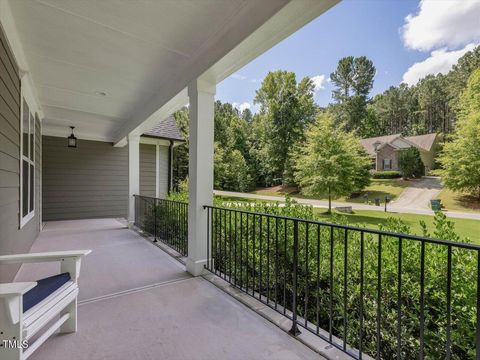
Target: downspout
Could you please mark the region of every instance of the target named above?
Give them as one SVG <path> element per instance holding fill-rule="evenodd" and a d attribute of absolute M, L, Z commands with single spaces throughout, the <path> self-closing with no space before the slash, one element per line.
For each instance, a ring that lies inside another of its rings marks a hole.
<path fill-rule="evenodd" d="M 172 140 L 170 140 L 170 144 L 168 150 L 168 186 L 167 184 L 168 190 L 168 194 L 170 194 L 172 190 L 173 176 L 173 153 L 174 141 Z"/>

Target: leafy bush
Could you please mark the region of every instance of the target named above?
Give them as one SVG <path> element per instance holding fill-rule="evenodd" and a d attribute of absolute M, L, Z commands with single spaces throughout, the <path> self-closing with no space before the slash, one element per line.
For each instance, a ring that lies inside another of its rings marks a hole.
<path fill-rule="evenodd" d="M 343 229 L 303 222 L 298 222 L 299 249 L 297 311 L 300 317 L 305 318 L 312 324 L 326 330 L 331 324 L 333 335 L 341 338 L 345 336 L 349 345 L 358 349 L 361 342 L 364 352 L 375 358 L 376 354 L 377 309 L 381 309 L 381 331 L 380 358 L 396 360 L 398 315 L 398 274 L 400 245 L 402 250 L 401 327 L 402 359 L 418 359 L 420 322 L 420 286 L 421 242 L 385 235 L 381 237 L 381 273 L 378 268 L 379 236 L 365 231 L 362 241 L 361 231 L 352 229 L 347 232 Z M 214 210 L 212 214 L 212 253 L 217 271 L 229 275 L 237 286 L 246 287 L 280 310 L 284 307 L 292 309 L 292 285 L 294 221 L 284 218 L 274 218 L 246 213 Z M 469 250 L 452 248 L 452 300 L 451 304 L 452 344 L 452 359 L 474 358 L 476 309 L 476 252 Z M 425 243 L 425 353 L 428 359 L 439 359 L 445 357 L 447 317 L 447 267 L 448 247 L 442 245 Z M 310 220 L 317 220 L 312 207 L 298 204 L 288 198 L 285 206 L 268 203 L 233 203 L 223 204 L 230 209 L 273 214 Z M 461 239 L 455 233 L 453 223 L 447 220 L 442 213 L 436 213 L 434 237 L 457 241 Z M 409 227 L 397 219 L 391 218 L 381 228 L 386 231 L 401 233 L 410 233 Z M 362 242 L 364 258 L 363 268 L 363 299 L 361 296 L 361 262 Z M 360 306 L 363 300 L 363 336 L 360 340 Z M 381 299 L 377 298 L 377 280 L 381 274 Z M 333 222 L 341 224 L 348 223 L 345 217 L 335 216 Z M 430 236 L 425 227 L 425 235 Z M 330 318 L 330 303 L 332 314 Z"/>
<path fill-rule="evenodd" d="M 388 179 L 399 178 L 402 176 L 400 172 L 399 171 L 395 171 L 391 170 L 393 171 L 380 171 L 374 172 L 372 173 L 372 177 L 375 179 Z"/>
<path fill-rule="evenodd" d="M 421 159 L 420 153 L 418 149 L 414 147 L 410 147 L 410 148 L 399 151 L 399 156 L 398 160 L 399 162 L 399 166 L 401 173 L 404 178 L 411 178 L 413 177 L 417 178 L 423 176 L 425 173 L 425 167 Z"/>

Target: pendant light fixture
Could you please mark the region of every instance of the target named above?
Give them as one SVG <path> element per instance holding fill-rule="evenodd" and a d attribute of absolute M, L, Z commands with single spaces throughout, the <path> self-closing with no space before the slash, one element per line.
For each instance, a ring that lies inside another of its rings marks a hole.
<path fill-rule="evenodd" d="M 75 127 L 74 126 L 70 126 L 71 130 L 72 131 L 70 136 L 67 138 L 68 142 L 68 147 L 72 148 L 76 148 L 77 146 L 77 139 L 74 134 L 73 132 Z"/>

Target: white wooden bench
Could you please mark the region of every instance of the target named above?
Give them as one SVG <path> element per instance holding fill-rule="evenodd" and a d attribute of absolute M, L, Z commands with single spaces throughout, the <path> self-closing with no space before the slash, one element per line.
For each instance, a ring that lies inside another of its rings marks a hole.
<path fill-rule="evenodd" d="M 27 282 L 5 283 L 0 284 L 0 360 L 25 360 L 58 329 L 63 333 L 77 332 L 77 312 L 78 280 L 82 257 L 89 254 L 92 250 L 74 250 L 72 251 L 64 251 L 0 256 L 0 264 L 25 263 L 36 263 L 57 261 L 61 263 L 60 267 L 61 273 L 69 273 L 70 279 L 55 291 L 26 311 L 23 311 L 23 296 L 37 285 L 37 282 Z M 34 343 L 28 343 L 32 336 L 36 334 L 43 330 Z M 44 329 L 51 321 L 55 321 L 48 328 Z"/>

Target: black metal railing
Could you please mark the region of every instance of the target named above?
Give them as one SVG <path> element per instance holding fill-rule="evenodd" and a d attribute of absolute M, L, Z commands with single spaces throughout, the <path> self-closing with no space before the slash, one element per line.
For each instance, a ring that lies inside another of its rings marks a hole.
<path fill-rule="evenodd" d="M 160 241 L 172 248 L 183 256 L 188 256 L 188 204 L 189 203 L 137 195 L 135 195 L 135 226 L 149 234 L 154 238 L 153 242 Z"/>
<path fill-rule="evenodd" d="M 480 359 L 480 246 L 469 244 L 326 223 L 282 216 L 209 206 L 204 206 L 207 210 L 208 270 L 292 320 L 291 334 L 298 335 L 300 327 L 317 335 L 354 358 L 399 359 Z"/>

